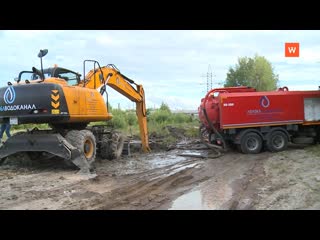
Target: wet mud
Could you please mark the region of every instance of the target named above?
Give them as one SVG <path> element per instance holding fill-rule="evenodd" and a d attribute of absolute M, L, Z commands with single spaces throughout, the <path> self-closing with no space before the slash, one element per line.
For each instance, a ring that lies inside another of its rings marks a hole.
<path fill-rule="evenodd" d="M 77 174 L 78 170 L 67 165 L 59 159 L 50 159 L 32 158 L 21 155 L 2 161 L 0 168 L 0 209 L 49 209 L 120 210 L 124 209 L 135 210 L 222 210 L 233 209 L 237 210 L 272 209 L 320 209 L 320 156 L 306 148 L 292 146 L 287 151 L 276 153 L 264 152 L 259 154 L 249 155 L 239 153 L 235 151 L 224 153 L 219 158 L 211 157 L 212 153 L 206 149 L 189 150 L 178 148 L 167 151 L 163 150 L 146 154 L 136 152 L 113 161 L 98 159 L 96 163 L 96 169 L 97 177 L 91 179 L 83 175 Z"/>

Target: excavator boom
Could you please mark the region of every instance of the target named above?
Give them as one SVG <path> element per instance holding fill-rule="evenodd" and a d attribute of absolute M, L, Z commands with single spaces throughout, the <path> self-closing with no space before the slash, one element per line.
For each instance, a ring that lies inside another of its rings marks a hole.
<path fill-rule="evenodd" d="M 146 112 L 145 93 L 142 85 L 138 85 L 132 80 L 120 73 L 120 71 L 113 65 L 108 65 L 106 66 L 97 68 L 90 71 L 85 77 L 85 82 L 81 81 L 79 85 L 83 85 L 88 88 L 95 89 L 101 88 L 100 92 L 103 94 L 106 89 L 106 84 L 112 88 L 126 97 L 132 101 L 136 103 L 136 113 L 138 120 L 142 144 L 142 148 L 145 153 L 150 151 L 148 136 L 147 123 Z M 136 85 L 136 90 L 132 85 Z"/>

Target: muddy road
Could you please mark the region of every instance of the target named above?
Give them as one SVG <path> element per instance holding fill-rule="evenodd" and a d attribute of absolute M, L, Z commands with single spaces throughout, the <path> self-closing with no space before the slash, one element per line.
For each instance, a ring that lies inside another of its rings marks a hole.
<path fill-rule="evenodd" d="M 98 160 L 96 165 L 97 177 L 89 180 L 86 176 L 77 174 L 77 170 L 67 166 L 62 161 L 54 160 L 29 159 L 22 156 L 4 161 L 0 167 L 0 209 L 96 209 L 100 210 L 127 209 L 169 209 L 173 210 L 184 209 L 201 209 L 205 210 L 226 209 L 320 209 L 320 154 L 315 154 L 312 150 L 318 146 L 304 148 L 296 146 L 291 146 L 287 151 L 276 153 L 265 152 L 257 155 L 247 155 L 236 152 L 229 152 L 216 159 L 209 155 L 206 159 L 186 154 L 186 150 L 178 149 L 147 154 L 134 154 L 130 157 L 125 156 L 119 161 Z M 208 154 L 208 150 L 193 150 L 193 154 Z"/>

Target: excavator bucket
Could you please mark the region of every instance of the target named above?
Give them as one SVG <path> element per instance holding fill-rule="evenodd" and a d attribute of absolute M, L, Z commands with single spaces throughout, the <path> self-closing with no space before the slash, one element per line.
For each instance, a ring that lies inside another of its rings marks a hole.
<path fill-rule="evenodd" d="M 91 167 L 86 160 L 83 154 L 63 137 L 57 133 L 52 134 L 44 133 L 40 131 L 35 131 L 33 132 L 26 132 L 14 135 L 5 142 L 3 144 L 0 148 L 0 159 L 1 159 L 19 152 L 46 152 L 70 161 L 80 169 L 79 173 L 84 174 L 91 174 Z"/>

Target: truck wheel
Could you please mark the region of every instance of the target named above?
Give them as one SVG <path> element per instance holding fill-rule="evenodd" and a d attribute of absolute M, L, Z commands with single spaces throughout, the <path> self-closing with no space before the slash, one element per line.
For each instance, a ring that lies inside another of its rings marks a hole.
<path fill-rule="evenodd" d="M 277 152 L 282 151 L 286 149 L 288 144 L 288 138 L 286 134 L 280 131 L 273 131 L 275 132 L 271 132 L 271 133 L 267 138 L 266 146 L 269 151 L 273 152 Z"/>
<path fill-rule="evenodd" d="M 124 145 L 124 138 L 122 134 L 114 132 L 113 134 L 112 132 L 111 142 L 107 135 L 104 135 L 102 138 L 101 149 L 100 154 L 102 158 L 105 158 L 111 160 L 115 159 L 119 159 L 122 153 Z"/>
<path fill-rule="evenodd" d="M 260 136 L 256 133 L 254 132 L 250 132 L 246 134 L 245 134 L 240 141 L 240 147 L 242 152 L 244 153 L 255 154 L 260 152 L 262 148 L 262 140 Z"/>
<path fill-rule="evenodd" d="M 81 153 L 83 153 L 87 161 L 90 166 L 91 167 L 95 160 L 96 156 L 96 141 L 95 137 L 91 131 L 87 130 L 82 130 L 80 131 L 76 130 L 72 130 L 67 133 L 65 137 L 67 141 L 80 150 Z"/>

